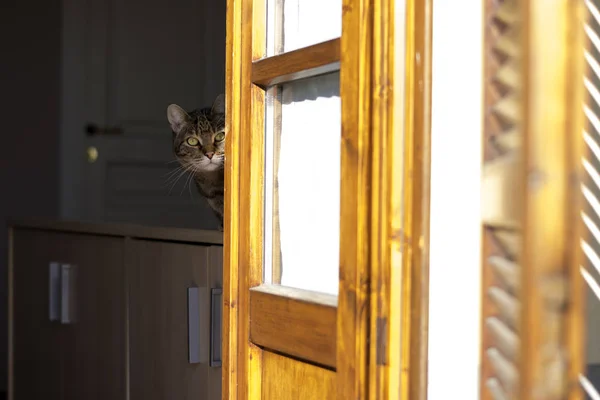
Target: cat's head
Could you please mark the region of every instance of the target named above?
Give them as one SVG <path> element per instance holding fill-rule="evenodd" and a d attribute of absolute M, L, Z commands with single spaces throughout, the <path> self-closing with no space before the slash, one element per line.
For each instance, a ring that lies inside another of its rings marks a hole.
<path fill-rule="evenodd" d="M 212 107 L 196 110 L 188 113 L 176 104 L 169 105 L 167 109 L 167 117 L 173 132 L 173 141 L 174 151 L 179 161 L 183 167 L 191 171 L 211 171 L 223 168 L 224 164 L 225 142 L 225 114 L 224 95 L 220 94 L 215 100 Z"/>

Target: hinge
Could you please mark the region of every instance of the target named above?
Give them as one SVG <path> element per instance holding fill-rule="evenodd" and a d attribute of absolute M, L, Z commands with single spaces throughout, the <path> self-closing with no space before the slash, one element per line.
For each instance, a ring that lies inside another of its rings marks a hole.
<path fill-rule="evenodd" d="M 382 318 L 378 317 L 376 324 L 376 365 L 387 365 L 387 318 Z"/>

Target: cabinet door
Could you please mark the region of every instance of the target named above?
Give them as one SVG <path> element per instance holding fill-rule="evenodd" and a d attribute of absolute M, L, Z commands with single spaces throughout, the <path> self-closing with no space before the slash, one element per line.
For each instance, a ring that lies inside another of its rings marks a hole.
<path fill-rule="evenodd" d="M 134 240 L 128 248 L 129 322 L 130 376 L 130 395 L 132 400 L 205 399 L 220 399 L 221 371 L 215 373 L 216 367 L 210 367 L 210 324 L 211 282 L 212 276 L 210 270 L 211 251 L 209 247 L 152 241 Z"/>
<path fill-rule="evenodd" d="M 12 242 L 11 251 L 12 261 L 9 266 L 9 353 L 9 398 L 15 400 L 38 399 L 57 400 L 61 399 L 62 342 L 61 333 L 62 328 L 59 322 L 51 322 L 49 312 L 49 266 L 50 262 L 59 260 L 60 242 L 57 237 L 38 231 L 14 229 L 11 235 Z"/>
<path fill-rule="evenodd" d="M 123 264 L 123 239 L 99 236 L 15 229 L 13 233 L 13 260 L 10 277 L 12 291 L 11 302 L 12 333 L 11 338 L 12 359 L 11 386 L 14 400 L 32 399 L 122 399 L 126 398 L 125 297 L 125 284 Z M 69 323 L 62 319 L 66 316 L 59 307 L 57 319 L 50 322 L 49 298 L 50 294 L 50 262 L 71 266 L 67 289 L 64 276 L 59 285 L 53 286 L 58 292 L 55 298 L 60 305 L 70 304 Z"/>
<path fill-rule="evenodd" d="M 63 324 L 65 355 L 65 383 L 63 400 L 97 400 L 112 399 L 117 400 L 126 398 L 126 293 L 124 259 L 124 238 L 71 234 L 60 234 L 60 241 L 65 248 L 62 257 L 63 262 L 70 264 L 72 269 L 69 282 L 73 289 L 69 293 L 69 303 L 73 305 L 71 322 Z"/>

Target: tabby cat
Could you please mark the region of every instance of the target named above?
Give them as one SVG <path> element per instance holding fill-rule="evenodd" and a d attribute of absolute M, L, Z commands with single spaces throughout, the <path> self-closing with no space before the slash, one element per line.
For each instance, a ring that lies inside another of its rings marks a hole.
<path fill-rule="evenodd" d="M 225 124 L 224 95 L 220 94 L 215 100 L 212 107 L 197 109 L 188 113 L 176 104 L 169 105 L 167 109 L 167 117 L 173 133 L 173 144 L 174 152 L 182 168 L 192 173 L 195 182 L 200 192 L 216 215 L 220 223 L 220 230 L 223 230 L 225 141 Z"/>

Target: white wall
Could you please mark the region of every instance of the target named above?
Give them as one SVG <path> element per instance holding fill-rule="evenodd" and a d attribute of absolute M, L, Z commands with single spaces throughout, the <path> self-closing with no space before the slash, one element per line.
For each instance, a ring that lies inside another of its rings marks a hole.
<path fill-rule="evenodd" d="M 433 1 L 432 140 L 430 270 L 429 381 L 428 388 L 430 400 L 454 399 L 469 400 L 478 399 L 480 328 L 480 192 L 482 88 L 482 2 L 470 0 Z"/>

